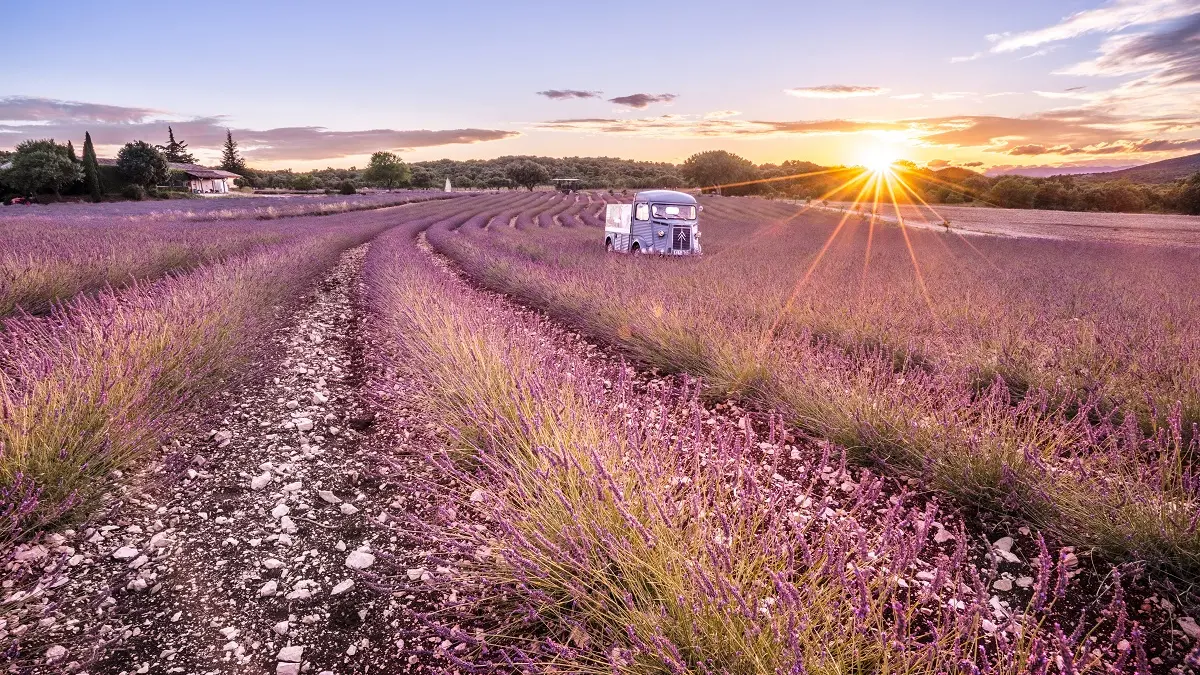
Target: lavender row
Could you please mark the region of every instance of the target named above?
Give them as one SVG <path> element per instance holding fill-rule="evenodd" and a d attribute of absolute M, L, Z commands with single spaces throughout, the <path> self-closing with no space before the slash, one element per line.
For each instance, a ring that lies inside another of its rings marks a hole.
<path fill-rule="evenodd" d="M 703 376 L 713 395 L 738 395 L 786 412 L 792 425 L 849 449 L 857 459 L 915 479 L 964 504 L 1014 515 L 1067 543 L 1096 548 L 1117 560 L 1147 559 L 1179 569 L 1200 570 L 1200 471 L 1195 423 L 1200 419 L 1200 316 L 1188 291 L 1199 281 L 1188 251 L 976 239 L 798 214 L 794 207 L 758 203 L 748 217 L 718 199 L 705 222 L 706 256 L 700 261 L 642 260 L 605 255 L 594 233 L 564 228 L 541 230 L 535 239 L 520 231 L 492 231 L 454 239 L 432 229 L 428 240 L 477 279 L 576 325 L 645 365 Z M 840 221 L 842 229 L 810 276 L 805 274 Z"/>
<path fill-rule="evenodd" d="M 30 223 L 89 222 L 110 223 L 116 219 L 130 222 L 171 220 L 194 221 L 245 219 L 268 219 L 304 215 L 323 215 L 378 208 L 415 202 L 451 198 L 451 194 L 429 191 L 390 191 L 353 195 L 315 195 L 237 196 L 218 198 L 90 204 L 66 203 L 0 208 L 0 224 L 24 222 Z"/>
<path fill-rule="evenodd" d="M 989 594 L 990 575 L 969 563 L 964 534 L 938 522 L 937 509 L 867 471 L 854 472 L 828 451 L 788 443 L 770 426 L 760 438 L 746 419 L 722 418 L 700 405 L 695 384 L 637 381 L 624 366 L 587 356 L 587 350 L 533 315 L 515 312 L 500 300 L 474 293 L 436 265 L 415 245 L 416 232 L 449 239 L 460 213 L 439 223 L 413 223 L 384 235 L 371 247 L 366 272 L 378 354 L 454 435 L 448 451 L 428 457 L 444 470 L 438 523 L 406 523 L 430 541 L 430 570 L 391 590 L 441 598 L 442 607 L 420 617 L 446 638 L 437 655 L 466 672 L 607 672 L 611 673 L 954 672 L 1022 673 L 1149 672 L 1144 629 L 1128 621 L 1121 594 L 1109 599 L 1103 616 L 1057 610 L 1072 591 L 1068 557 L 1042 549 L 1030 603 L 1015 606 Z"/>
<path fill-rule="evenodd" d="M 0 489 L 6 497 L 0 514 L 0 544 L 23 536 L 95 496 L 113 471 L 124 469 L 157 451 L 159 438 L 176 424 L 181 414 L 247 365 L 262 337 L 279 324 L 300 289 L 335 260 L 341 250 L 362 243 L 393 224 L 394 216 L 381 212 L 329 217 L 301 236 L 177 276 L 115 292 L 78 297 L 45 317 L 22 316 L 5 319 L 0 336 Z"/>

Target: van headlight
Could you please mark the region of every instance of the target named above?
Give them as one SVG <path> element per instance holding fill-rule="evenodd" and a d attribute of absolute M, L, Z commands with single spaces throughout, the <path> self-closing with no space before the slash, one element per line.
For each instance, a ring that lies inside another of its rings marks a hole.
<path fill-rule="evenodd" d="M 659 238 L 665 237 L 665 231 L 663 230 L 658 230 L 656 234 Z"/>

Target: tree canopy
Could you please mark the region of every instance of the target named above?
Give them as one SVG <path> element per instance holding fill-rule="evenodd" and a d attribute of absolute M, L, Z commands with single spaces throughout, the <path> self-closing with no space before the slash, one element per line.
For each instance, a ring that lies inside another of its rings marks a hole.
<path fill-rule="evenodd" d="M 13 166 L 5 172 L 5 182 L 24 194 L 31 196 L 43 191 L 51 191 L 58 198 L 63 188 L 82 180 L 83 176 L 82 166 L 70 156 L 67 146 L 58 144 L 52 138 L 43 140 L 27 140 L 17 146 L 11 160 Z"/>
<path fill-rule="evenodd" d="M 229 172 L 241 174 L 246 173 L 246 166 L 245 161 L 241 156 L 239 152 L 237 143 L 232 137 L 231 131 L 227 129 L 227 137 L 223 147 L 221 169 Z"/>
<path fill-rule="evenodd" d="M 187 142 L 177 141 L 174 136 L 172 127 L 168 126 L 168 135 L 169 139 L 167 144 L 156 146 L 163 153 L 166 160 L 171 163 L 194 164 L 196 161 L 195 157 L 187 150 Z"/>
<path fill-rule="evenodd" d="M 369 164 L 363 176 L 366 181 L 383 187 L 392 188 L 408 184 L 411 177 L 410 169 L 398 155 L 385 151 L 380 151 L 372 154 Z"/>
<path fill-rule="evenodd" d="M 103 197 L 98 163 L 92 139 L 89 132 L 85 132 L 85 139 L 82 163 L 84 187 L 93 202 L 100 202 Z"/>
<path fill-rule="evenodd" d="M 749 160 L 723 150 L 715 150 L 693 154 L 681 166 L 681 174 L 694 186 L 702 188 L 724 188 L 723 191 L 731 194 L 754 193 L 751 185 L 729 185 L 755 180 L 758 176 L 757 168 Z"/>
<path fill-rule="evenodd" d="M 505 169 L 505 173 L 508 179 L 518 186 L 525 187 L 531 191 L 538 185 L 547 182 L 551 176 L 545 167 L 538 163 L 530 160 L 519 160 L 508 165 Z"/>
<path fill-rule="evenodd" d="M 133 184 L 147 187 L 166 182 L 169 175 L 169 168 L 166 160 L 160 151 L 145 141 L 133 141 L 122 147 L 118 154 L 117 163 L 117 169 L 121 176 Z"/>

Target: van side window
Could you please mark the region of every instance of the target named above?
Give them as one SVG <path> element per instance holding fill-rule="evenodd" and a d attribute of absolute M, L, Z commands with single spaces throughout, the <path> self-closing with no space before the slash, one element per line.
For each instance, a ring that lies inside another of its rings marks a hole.
<path fill-rule="evenodd" d="M 639 221 L 645 221 L 649 219 L 649 205 L 646 203 L 638 203 L 635 207 L 635 219 Z"/>

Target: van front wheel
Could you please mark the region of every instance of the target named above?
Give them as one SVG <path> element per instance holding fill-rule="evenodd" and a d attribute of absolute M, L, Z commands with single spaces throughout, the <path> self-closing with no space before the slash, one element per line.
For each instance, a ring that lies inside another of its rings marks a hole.
<path fill-rule="evenodd" d="M 635 242 L 632 246 L 631 253 L 638 254 L 644 253 L 641 248 L 640 244 Z"/>
<path fill-rule="evenodd" d="M 606 252 L 614 252 L 614 246 L 611 238 L 607 238 L 605 244 L 605 248 Z"/>

